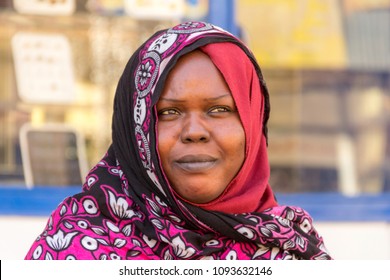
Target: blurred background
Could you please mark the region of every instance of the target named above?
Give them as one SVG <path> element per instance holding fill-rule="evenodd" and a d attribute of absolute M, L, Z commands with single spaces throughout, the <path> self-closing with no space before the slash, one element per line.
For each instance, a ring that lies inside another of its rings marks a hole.
<path fill-rule="evenodd" d="M 338 259 L 390 259 L 390 0 L 137 0 L 0 0 L 0 258 L 22 259 L 34 239 L 43 229 L 49 214 L 65 196 L 79 192 L 85 175 L 103 156 L 111 142 L 111 119 L 113 98 L 117 82 L 130 56 L 140 44 L 157 30 L 188 20 L 205 20 L 220 26 L 238 36 L 252 49 L 262 69 L 270 92 L 271 114 L 269 125 L 269 156 L 271 168 L 271 184 L 281 204 L 297 205 L 306 209 L 313 217 L 333 256 Z"/>

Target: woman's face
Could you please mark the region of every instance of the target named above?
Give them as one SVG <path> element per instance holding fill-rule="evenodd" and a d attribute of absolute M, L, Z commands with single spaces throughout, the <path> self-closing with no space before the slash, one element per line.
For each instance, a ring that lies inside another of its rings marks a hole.
<path fill-rule="evenodd" d="M 244 161 L 245 153 L 245 136 L 233 98 L 227 85 L 221 74 L 207 55 L 199 51 L 195 51 L 182 57 L 170 73 L 168 77 L 162 94 L 157 104 L 158 118 L 158 147 L 163 169 L 171 185 L 179 195 L 189 201 L 196 203 L 206 203 L 212 201 L 220 195 L 239 171 Z"/>

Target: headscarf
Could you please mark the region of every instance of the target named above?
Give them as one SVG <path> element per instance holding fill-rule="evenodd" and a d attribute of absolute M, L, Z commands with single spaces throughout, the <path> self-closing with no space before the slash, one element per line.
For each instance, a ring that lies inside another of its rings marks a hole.
<path fill-rule="evenodd" d="M 81 193 L 65 199 L 51 215 L 44 231 L 31 246 L 25 259 L 330 259 L 322 239 L 313 226 L 312 219 L 302 208 L 277 205 L 269 183 L 269 165 L 267 155 L 267 123 L 269 112 L 269 95 L 259 67 L 252 53 L 240 40 L 220 28 L 204 22 L 187 22 L 165 30 L 158 31 L 134 53 L 127 64 L 119 81 L 115 96 L 112 126 L 112 144 L 103 158 L 88 174 Z M 228 85 L 235 101 L 246 138 L 245 162 L 237 175 L 218 198 L 206 204 L 197 204 L 181 199 L 172 189 L 161 166 L 157 148 L 157 114 L 155 106 L 163 89 L 168 74 L 182 55 L 198 49 L 207 54 L 222 74 Z"/>

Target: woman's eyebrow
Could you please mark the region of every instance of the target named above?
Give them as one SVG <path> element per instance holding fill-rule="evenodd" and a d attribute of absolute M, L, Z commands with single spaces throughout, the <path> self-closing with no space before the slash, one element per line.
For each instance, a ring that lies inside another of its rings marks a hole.
<path fill-rule="evenodd" d="M 172 102 L 177 103 L 182 103 L 186 101 L 187 100 L 178 99 L 170 98 L 160 97 L 159 100 L 160 101 Z"/>
<path fill-rule="evenodd" d="M 172 98 L 160 97 L 160 101 L 163 101 L 177 103 L 183 103 L 188 101 L 189 100 L 178 99 Z M 204 98 L 205 101 L 214 101 L 222 99 L 227 97 L 231 97 L 231 95 L 230 93 L 226 93 L 219 96 L 207 98 Z"/>
<path fill-rule="evenodd" d="M 207 98 L 203 99 L 209 101 L 214 101 L 222 99 L 228 97 L 232 97 L 230 93 L 227 93 L 223 94 L 219 96 Z"/>

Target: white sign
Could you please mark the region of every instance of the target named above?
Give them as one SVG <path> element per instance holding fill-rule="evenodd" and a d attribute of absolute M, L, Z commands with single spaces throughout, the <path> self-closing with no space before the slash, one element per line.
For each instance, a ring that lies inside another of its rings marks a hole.
<path fill-rule="evenodd" d="M 75 0 L 15 0 L 13 1 L 16 11 L 22 14 L 50 15 L 70 15 L 74 13 L 75 9 Z"/>
<path fill-rule="evenodd" d="M 15 34 L 12 40 L 12 47 L 18 92 L 21 99 L 26 102 L 33 103 L 50 103 L 59 104 L 70 103 L 75 100 L 75 85 L 73 69 L 73 63 L 69 41 L 65 36 L 58 34 L 49 35 L 51 34 L 29 33 L 22 32 Z"/>
<path fill-rule="evenodd" d="M 73 127 L 59 123 L 55 124 L 48 124 L 40 126 L 34 126 L 29 123 L 25 123 L 21 128 L 19 134 L 21 152 L 23 163 L 24 176 L 27 188 L 32 188 L 36 186 L 80 186 L 83 182 L 84 178 L 87 173 L 87 163 L 84 136 Z"/>
<path fill-rule="evenodd" d="M 179 19 L 183 17 L 185 13 L 186 8 L 184 0 L 124 0 L 125 6 L 125 12 L 129 15 L 136 18 L 140 19 L 161 20 L 166 20 Z"/>

